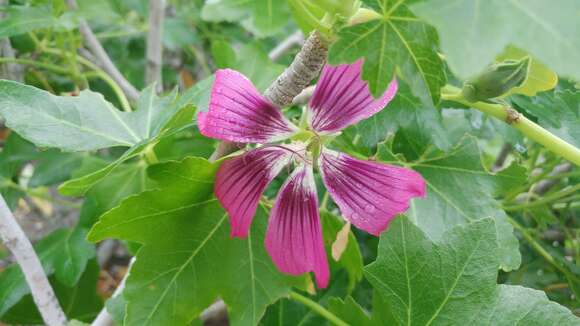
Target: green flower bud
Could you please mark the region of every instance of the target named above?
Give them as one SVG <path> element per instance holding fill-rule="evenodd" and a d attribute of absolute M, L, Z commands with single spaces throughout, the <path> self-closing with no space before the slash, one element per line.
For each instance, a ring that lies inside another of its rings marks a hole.
<path fill-rule="evenodd" d="M 531 59 L 527 56 L 519 60 L 508 60 L 490 65 L 481 73 L 465 82 L 462 90 L 462 94 L 464 98 L 471 102 L 482 101 L 499 97 L 508 93 L 511 89 L 522 85 L 527 77 Z"/>

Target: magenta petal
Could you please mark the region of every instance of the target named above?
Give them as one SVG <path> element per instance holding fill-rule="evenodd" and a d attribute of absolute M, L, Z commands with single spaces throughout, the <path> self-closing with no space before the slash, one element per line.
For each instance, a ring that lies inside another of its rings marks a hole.
<path fill-rule="evenodd" d="M 377 236 L 388 227 L 389 222 L 398 214 L 405 212 L 409 207 L 411 198 L 425 196 L 425 182 L 420 174 L 410 169 L 374 162 L 355 159 L 345 154 L 324 149 L 322 156 L 321 169 L 323 180 L 331 196 L 338 206 L 343 216 L 358 228 Z"/>
<path fill-rule="evenodd" d="M 263 148 L 255 149 L 245 154 L 226 161 L 222 163 L 216 175 L 215 188 L 215 194 L 221 204 L 228 212 L 230 220 L 232 237 L 246 237 L 261 196 L 267 186 L 289 162 L 292 153 L 286 150 L 276 147 L 265 147 Z"/>
<path fill-rule="evenodd" d="M 352 64 L 345 64 L 334 66 L 326 65 L 323 69 L 320 79 L 317 84 L 309 105 L 311 111 L 310 121 L 312 128 L 319 132 L 330 133 L 336 132 L 369 117 L 382 110 L 391 100 L 395 95 L 397 91 L 397 80 L 393 79 L 385 92 L 380 98 L 376 99 L 372 96 L 366 82 L 362 80 L 361 75 L 362 59 Z"/>
<path fill-rule="evenodd" d="M 268 102 L 245 76 L 234 70 L 225 69 L 216 71 L 209 104 L 209 111 L 198 113 L 198 125 L 201 133 L 205 136 L 234 142 L 249 143 L 267 143 L 285 139 L 294 133 L 298 129 L 284 117 L 280 110 Z"/>
<path fill-rule="evenodd" d="M 318 208 L 318 203 L 312 167 L 298 166 L 281 188 L 271 213 L 265 241 L 266 249 L 280 271 L 293 275 L 298 275 L 313 270 L 318 288 L 324 288 L 328 285 L 329 277 L 329 268 L 325 252 Z"/>

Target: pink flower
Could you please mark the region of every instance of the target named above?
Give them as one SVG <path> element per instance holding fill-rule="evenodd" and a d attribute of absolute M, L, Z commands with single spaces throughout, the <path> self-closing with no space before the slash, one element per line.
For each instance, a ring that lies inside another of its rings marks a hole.
<path fill-rule="evenodd" d="M 383 109 L 396 93 L 398 83 L 393 79 L 384 95 L 377 99 L 372 97 L 365 82 L 360 78 L 362 61 L 353 64 L 324 67 L 300 128 L 284 117 L 281 111 L 266 100 L 246 77 L 234 70 L 217 70 L 208 112 L 199 112 L 198 119 L 200 131 L 205 136 L 234 142 L 263 144 L 244 154 L 225 161 L 218 170 L 214 193 L 229 215 L 231 226 L 231 236 L 246 237 L 261 196 L 268 185 L 285 166 L 294 165 L 294 170 L 280 189 L 269 220 L 265 243 L 266 248 L 276 266 L 283 272 L 295 275 L 313 271 L 318 287 L 325 288 L 329 280 L 329 269 L 323 241 L 313 167 L 319 167 L 323 181 L 345 219 L 361 229 L 378 236 L 396 215 L 408 209 L 411 198 L 425 196 L 425 182 L 419 174 L 410 169 L 357 159 L 324 147 L 324 143 L 348 126 L 367 118 Z"/>

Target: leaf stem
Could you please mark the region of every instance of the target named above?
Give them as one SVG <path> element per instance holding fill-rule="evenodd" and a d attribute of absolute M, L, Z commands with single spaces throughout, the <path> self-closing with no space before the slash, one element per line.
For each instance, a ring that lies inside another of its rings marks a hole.
<path fill-rule="evenodd" d="M 132 112 L 131 107 L 128 100 L 120 86 L 103 70 L 99 67 L 88 60 L 81 56 L 77 56 L 78 62 L 89 68 L 93 70 L 92 72 L 85 73 L 84 76 L 89 77 L 95 76 L 101 79 L 106 82 L 113 91 L 119 100 L 122 107 L 123 111 L 128 112 Z M 42 48 L 44 52 L 65 57 L 67 57 L 71 54 L 58 49 L 46 48 Z"/>
<path fill-rule="evenodd" d="M 543 198 L 529 203 L 519 204 L 518 205 L 504 206 L 503 209 L 507 211 L 516 211 L 529 208 L 543 205 L 575 193 L 576 191 L 580 190 L 580 184 L 579 184 L 572 187 Z"/>
<path fill-rule="evenodd" d="M 332 313 L 316 302 L 296 292 L 290 292 L 290 298 L 294 300 L 303 304 L 329 321 L 336 325 L 343 326 L 348 326 L 348 324 Z"/>
<path fill-rule="evenodd" d="M 522 235 L 530 244 L 533 249 L 547 261 L 551 264 L 568 278 L 572 281 L 576 283 L 580 283 L 580 279 L 575 275 L 569 271 L 558 262 L 556 260 L 547 250 L 543 248 L 541 244 L 537 242 L 535 238 L 520 224 L 512 218 L 508 216 L 509 221 Z"/>
<path fill-rule="evenodd" d="M 442 98 L 446 100 L 452 101 L 463 104 L 483 112 L 507 123 L 518 130 L 531 139 L 541 144 L 551 151 L 557 154 L 579 166 L 580 166 L 580 150 L 525 117 L 514 110 L 504 105 L 482 102 L 470 102 L 463 97 L 459 88 L 447 84 L 442 90 Z"/>
<path fill-rule="evenodd" d="M 14 63 L 33 66 L 46 69 L 47 70 L 60 74 L 66 75 L 70 75 L 70 72 L 68 70 L 55 65 L 36 61 L 28 59 L 13 58 L 5 57 L 1 57 L 0 59 L 0 63 Z"/>

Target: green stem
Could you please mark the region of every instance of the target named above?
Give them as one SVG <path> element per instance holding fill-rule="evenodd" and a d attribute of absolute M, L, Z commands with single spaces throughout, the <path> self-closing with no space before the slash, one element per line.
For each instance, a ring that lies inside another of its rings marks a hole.
<path fill-rule="evenodd" d="M 498 119 L 508 123 L 513 127 L 517 129 L 529 138 L 541 144 L 551 151 L 557 154 L 579 166 L 580 166 L 580 149 L 577 148 L 556 136 L 551 133 L 520 114 L 511 117 L 510 111 L 511 109 L 503 105 L 483 102 L 472 102 L 468 101 L 463 97 L 459 88 L 447 84 L 442 90 L 442 98 L 446 100 L 452 101 L 463 104 L 481 111 Z"/>
<path fill-rule="evenodd" d="M 537 242 L 535 238 L 521 225 L 511 217 L 508 217 L 509 222 L 514 226 L 530 244 L 535 251 L 572 281 L 576 283 L 580 283 L 580 279 L 560 264 L 547 250 L 543 248 L 541 244 Z"/>
<path fill-rule="evenodd" d="M 123 111 L 128 112 L 132 112 L 131 107 L 129 102 L 119 85 L 105 72 L 99 67 L 88 60 L 81 56 L 77 56 L 77 61 L 83 65 L 93 70 L 94 71 L 83 74 L 86 77 L 97 77 L 101 79 L 106 82 L 113 91 L 119 100 L 122 107 Z M 62 50 L 49 48 L 44 48 L 43 51 L 47 53 L 53 54 L 66 57 L 70 55 Z"/>
<path fill-rule="evenodd" d="M 504 206 L 503 209 L 507 211 L 516 211 L 533 207 L 535 207 L 550 203 L 554 201 L 572 194 L 576 193 L 580 188 L 580 184 L 579 184 L 572 187 L 551 195 L 535 201 L 528 203 L 516 205 L 508 206 Z"/>
<path fill-rule="evenodd" d="M 150 144 L 145 148 L 144 153 L 145 159 L 148 165 L 151 165 L 159 163 L 159 160 L 154 150 L 156 143 L 151 143 L 153 144 Z"/>
<path fill-rule="evenodd" d="M 0 57 L 0 63 L 14 63 L 33 66 L 41 68 L 60 74 L 66 75 L 70 75 L 70 72 L 68 70 L 55 65 L 36 61 L 28 59 L 12 58 L 6 58 L 2 57 L 1 59 Z"/>
<path fill-rule="evenodd" d="M 290 298 L 303 304 L 329 321 L 336 325 L 343 326 L 348 326 L 348 324 L 332 313 L 319 304 L 304 296 L 296 292 L 290 292 Z"/>
<path fill-rule="evenodd" d="M 322 201 L 320 205 L 320 209 L 323 210 L 328 211 L 328 209 L 329 193 L 330 192 L 326 191 L 323 197 Z"/>

